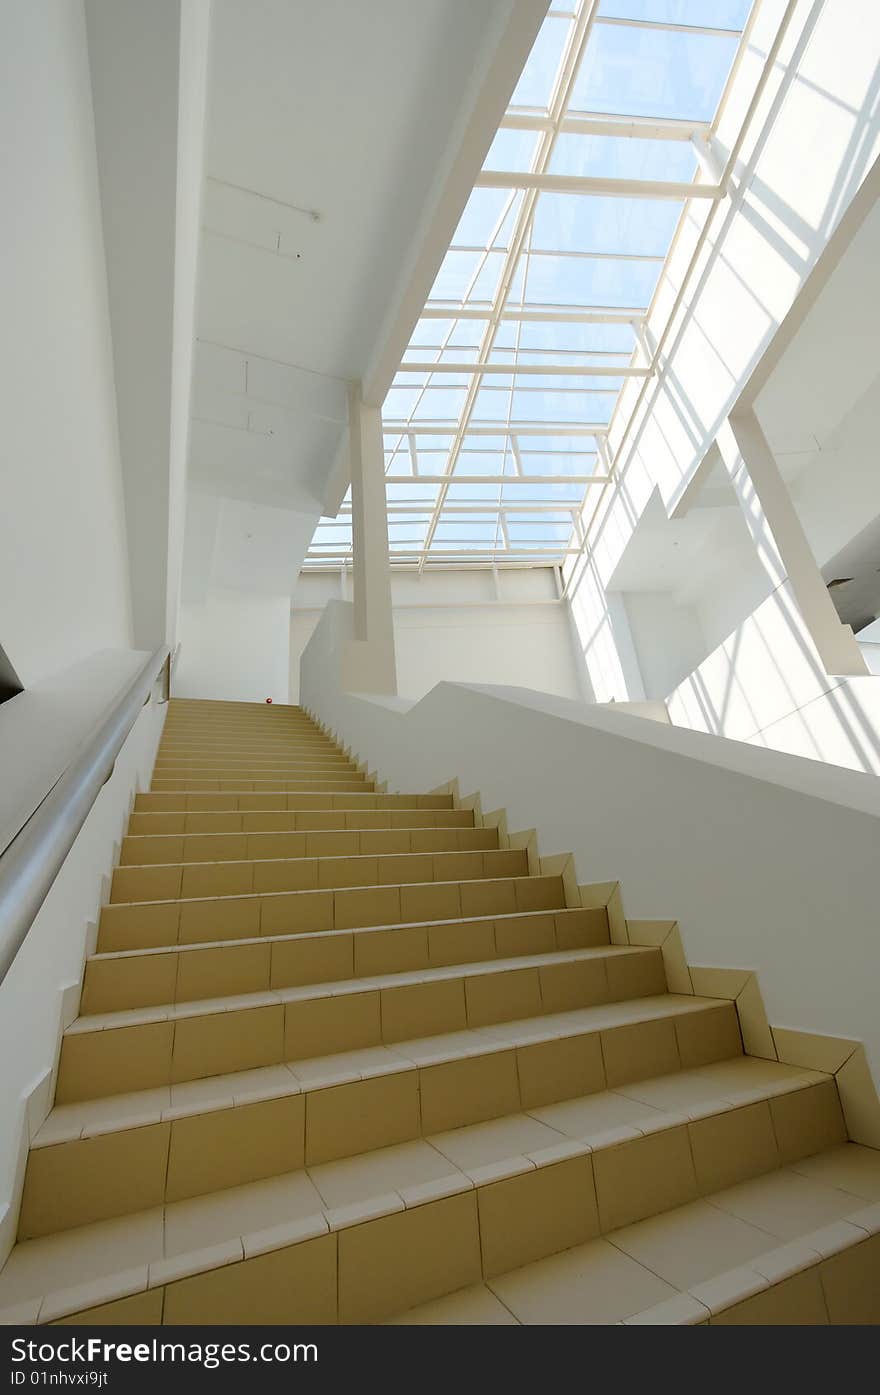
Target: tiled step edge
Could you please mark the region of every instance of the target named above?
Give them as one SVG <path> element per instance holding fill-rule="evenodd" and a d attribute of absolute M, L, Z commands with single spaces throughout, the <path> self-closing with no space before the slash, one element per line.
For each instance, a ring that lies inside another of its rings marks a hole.
<path fill-rule="evenodd" d="M 153 1297 L 152 1313 L 127 1320 L 176 1324 L 202 1321 L 210 1310 L 213 1322 L 264 1321 L 371 1323 L 600 1236 L 620 1227 L 602 1228 L 602 1183 L 595 1182 L 598 1165 L 611 1188 L 620 1175 L 619 1154 L 638 1147 L 647 1154 L 653 1140 L 688 1126 L 671 1120 L 665 1127 L 622 1142 L 611 1140 L 591 1145 L 573 1140 L 488 1168 L 368 1198 L 352 1206 L 329 1208 L 309 1216 L 52 1293 L 0 1313 L 0 1321 L 45 1324 L 75 1315 L 83 1322 L 98 1320 L 94 1309 L 140 1294 Z M 851 1216 L 703 1283 L 627 1322 L 688 1323 L 709 1321 L 767 1287 L 880 1233 L 880 1204 L 855 1207 Z M 290 1309 L 247 1317 L 248 1295 L 266 1284 L 266 1270 L 284 1277 Z M 644 1217 L 633 1213 L 624 1225 Z"/>

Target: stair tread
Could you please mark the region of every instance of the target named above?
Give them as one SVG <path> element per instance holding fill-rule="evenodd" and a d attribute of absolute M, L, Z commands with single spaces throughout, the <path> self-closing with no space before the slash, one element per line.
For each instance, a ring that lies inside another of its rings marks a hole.
<path fill-rule="evenodd" d="M 514 1047 L 552 1041 L 679 1014 L 696 1013 L 729 1006 L 725 1000 L 666 994 L 600 1005 L 339 1052 L 217 1076 L 210 1076 L 118 1095 L 56 1104 L 32 1141 L 33 1148 L 78 1137 L 251 1102 L 265 1098 L 311 1090 L 385 1074 L 505 1052 Z"/>
<path fill-rule="evenodd" d="M 787 1266 L 796 1269 L 880 1231 L 880 1155 L 851 1143 L 804 1159 L 487 1280 L 467 1291 L 488 1291 L 522 1322 L 619 1322 L 687 1292 L 708 1303 L 743 1283 L 742 1268 L 753 1278 L 752 1292 L 767 1286 Z M 187 1200 L 19 1243 L 0 1277 L 0 1308 L 46 1298 L 31 1321 L 72 1313 L 96 1301 L 89 1286 L 105 1280 L 108 1297 L 135 1292 L 337 1229 L 485 1184 L 485 1170 L 478 1165 L 460 1166 L 445 1151 L 466 1148 L 468 1134 L 476 1156 L 487 1156 L 487 1127 L 482 1125 L 407 1143 Z M 504 1134 L 529 1146 L 540 1167 L 548 1135 L 529 1113 L 495 1122 L 501 1148 Z M 451 1321 L 442 1311 L 458 1296 L 453 1294 L 400 1315 L 407 1321 Z M 558 1134 L 560 1147 L 577 1141 Z"/>
<path fill-rule="evenodd" d="M 441 981 L 527 968 L 582 962 L 600 959 L 654 955 L 658 952 L 651 946 L 604 945 L 523 955 L 352 977 L 215 998 L 199 999 L 140 1008 L 119 1010 L 79 1016 L 65 1030 L 65 1035 L 104 1030 L 108 1028 L 220 1013 L 273 1003 L 297 1001 Z"/>
<path fill-rule="evenodd" d="M 662 1324 L 701 1324 L 759 1293 L 880 1232 L 880 1154 L 850 1143 L 615 1231 L 388 1318 L 391 1324 Z M 856 1154 L 868 1155 L 876 1180 L 859 1194 L 814 1179 L 817 1172 L 840 1177 Z"/>
<path fill-rule="evenodd" d="M 556 907 L 550 910 L 499 912 L 481 916 L 470 916 L 443 920 L 397 922 L 392 925 L 364 926 L 314 931 L 267 934 L 256 937 L 229 938 L 212 941 L 181 942 L 158 946 L 141 947 L 124 950 L 97 951 L 88 957 L 86 962 L 133 958 L 158 954 L 196 952 L 220 948 L 233 948 L 257 943 L 261 944 L 279 941 L 297 941 L 318 940 L 347 935 L 361 936 L 418 929 L 460 925 L 464 921 L 477 927 L 495 922 L 516 922 L 550 916 L 576 917 L 586 908 L 574 907 Z M 624 948 L 643 948 L 643 946 L 620 946 Z"/>

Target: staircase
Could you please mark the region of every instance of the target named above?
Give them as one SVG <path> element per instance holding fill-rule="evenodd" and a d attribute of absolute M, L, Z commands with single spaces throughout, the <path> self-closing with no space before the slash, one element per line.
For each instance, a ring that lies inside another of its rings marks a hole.
<path fill-rule="evenodd" d="M 9 1323 L 835 1323 L 880 1321 L 880 1153 L 849 1143 L 833 1076 L 744 1055 L 733 1002 L 669 992 L 660 948 L 611 942 L 607 909 L 585 906 L 560 876 L 529 873 L 529 856 L 446 794 L 382 794 L 300 709 L 172 700 L 150 791 L 138 795 L 83 981 L 80 1015 L 63 1034 L 54 1107 L 30 1144 L 16 1245 L 0 1275 L 0 1318 Z"/>

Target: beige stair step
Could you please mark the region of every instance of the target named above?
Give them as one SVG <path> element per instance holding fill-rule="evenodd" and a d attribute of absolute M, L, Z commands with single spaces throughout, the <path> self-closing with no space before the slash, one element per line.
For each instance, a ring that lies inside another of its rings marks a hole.
<path fill-rule="evenodd" d="M 376 854 L 289 856 L 281 850 L 274 856 L 213 862 L 184 862 L 117 867 L 112 878 L 110 900 L 112 904 L 201 897 L 220 897 L 270 891 L 289 891 L 352 886 L 360 887 L 529 875 L 526 850 L 496 849 L 487 850 L 428 852 L 395 852 Z M 303 835 L 289 835 L 294 843 Z"/>
<path fill-rule="evenodd" d="M 747 1148 L 731 1159 L 729 1143 L 750 1133 L 733 1127 L 739 1107 L 684 1122 L 669 1120 L 617 1142 L 595 1137 L 593 1146 L 566 1135 L 557 1145 L 530 1114 L 388 1150 L 176 1202 L 20 1244 L 0 1279 L 0 1302 L 31 1306 L 30 1321 L 49 1322 L 78 1313 L 84 1321 L 96 1305 L 142 1294 L 141 1320 L 157 1322 L 376 1322 L 408 1308 L 410 1321 L 445 1321 L 413 1307 L 467 1288 L 483 1288 L 521 1321 L 616 1322 L 640 1313 L 645 1321 L 694 1321 L 680 1295 L 718 1314 L 808 1269 L 836 1260 L 823 1279 L 838 1296 L 877 1268 L 877 1245 L 860 1250 L 879 1230 L 880 1161 L 874 1151 L 847 1145 L 785 1162 L 780 1155 L 772 1172 L 756 1176 Z M 805 1081 L 764 1101 L 787 1109 L 789 1122 L 808 1119 L 811 1107 L 833 1084 Z M 738 1165 L 750 1180 L 728 1185 L 726 1180 Z M 799 1145 L 794 1124 L 792 1146 L 812 1149 L 810 1128 Z M 120 1307 L 118 1320 L 133 1320 L 131 1305 Z M 862 1306 L 877 1306 L 876 1288 Z M 527 1151 L 496 1157 L 506 1147 Z"/>
<path fill-rule="evenodd" d="M 249 895 L 110 904 L 101 907 L 97 946 L 98 952 L 252 937 L 267 934 L 307 932 L 446 920 L 529 911 L 562 909 L 566 902 L 561 876 L 518 876 L 493 879 L 485 878 L 397 885 L 254 893 Z"/>
<path fill-rule="evenodd" d="M 321 1162 L 514 1113 L 550 1105 L 581 1094 L 636 1085 L 638 1097 L 664 1111 L 670 1106 L 652 1076 L 741 1058 L 742 1044 L 731 1004 L 669 995 L 659 999 L 611 1004 L 380 1045 L 368 1046 L 215 1076 L 68 1103 L 57 1103 L 32 1143 L 32 1157 L 40 1148 L 62 1146 L 67 1152 L 53 1157 L 64 1162 L 75 1144 L 106 1137 L 105 1155 L 119 1164 L 121 1148 L 141 1146 L 145 1133 L 125 1143 L 132 1130 L 170 1122 L 175 1147 L 194 1148 L 196 1156 L 212 1156 L 219 1137 L 228 1174 L 235 1183 L 278 1171 L 278 1138 L 290 1136 L 290 1112 L 294 1112 L 294 1133 L 303 1137 L 305 1163 Z M 250 1109 L 259 1103 L 275 1121 L 265 1154 L 254 1155 Z M 684 1116 L 695 1100 L 674 1091 L 674 1111 Z M 741 1082 L 734 1080 L 728 1087 L 741 1094 Z M 241 1155 L 237 1143 L 248 1144 Z"/>
<path fill-rule="evenodd" d="M 63 1034 L 55 1099 L 62 1103 L 116 1093 L 129 1078 L 145 1088 L 364 1047 L 388 1044 L 417 1035 L 441 1035 L 500 1023 L 664 993 L 666 984 L 659 950 L 607 946 L 601 949 L 571 950 L 318 983 L 271 989 L 230 998 L 204 999 L 80 1017 Z"/>
<path fill-rule="evenodd" d="M 253 939 L 211 942 L 190 946 L 171 945 L 157 949 L 118 951 L 94 955 L 86 961 L 81 1009 L 84 1014 L 261 991 L 267 989 L 381 973 L 402 972 L 511 956 L 608 945 L 609 937 L 606 909 L 567 908 L 555 911 L 400 925 L 389 928 L 366 927 L 296 935 L 268 935 Z"/>
<path fill-rule="evenodd" d="M 142 792 L 135 796 L 135 811 L 194 812 L 249 810 L 286 810 L 306 812 L 312 810 L 364 810 L 395 809 L 452 810 L 452 795 L 385 794 L 373 792 L 339 793 L 292 793 L 282 789 L 274 792 L 252 793 L 220 792 Z"/>
<path fill-rule="evenodd" d="M 880 1153 L 848 1144 L 801 1160 L 774 1173 L 726 1189 L 609 1234 L 410 1309 L 391 1321 L 414 1325 L 454 1324 L 813 1325 L 880 1324 Z"/>
<path fill-rule="evenodd" d="M 285 779 L 343 778 L 356 777 L 362 780 L 363 772 L 347 762 L 286 760 L 281 758 L 260 763 L 255 762 L 229 763 L 220 760 L 188 762 L 157 762 L 153 771 L 154 778 L 168 779 L 172 778 L 243 779 L 248 780 L 272 778 Z"/>
<path fill-rule="evenodd" d="M 491 850 L 499 846 L 497 828 L 414 828 L 359 830 L 330 830 L 313 832 L 213 833 L 195 835 L 125 836 L 119 859 L 122 867 L 178 863 L 196 864 L 281 857 L 311 857 Z"/>
<path fill-rule="evenodd" d="M 401 1177 L 375 1189 L 375 1164 L 401 1146 L 423 1137 L 473 1183 L 520 1174 L 537 1151 L 581 1144 L 594 1152 L 687 1126 L 685 1173 L 694 1168 L 699 1188 L 729 1185 L 846 1140 L 836 1089 L 831 1078 L 772 1063 L 774 1070 L 747 1069 L 751 1059 L 742 1057 L 654 1081 L 658 1099 L 667 1085 L 677 1099 L 687 1098 L 687 1109 L 646 1104 L 637 1085 L 597 1091 L 436 1132 L 422 1123 L 410 1073 L 387 1071 L 342 1087 L 316 1087 L 309 1081 L 274 1079 L 275 1094 L 199 1114 L 172 1107 L 165 1118 L 133 1128 L 120 1112 L 116 1130 L 107 1111 L 99 1122 L 104 1130 L 70 1140 L 36 1143 L 29 1159 L 19 1236 L 24 1239 L 276 1176 L 293 1170 L 347 1161 L 341 1171 L 360 1192 L 328 1198 L 329 1205 L 368 1201 L 373 1194 L 435 1178 Z M 631 1217 L 634 1201 L 609 1196 L 599 1204 L 603 1230 Z M 390 1104 L 390 1119 L 340 1113 L 340 1105 Z M 645 1183 L 644 1206 L 656 1206 L 658 1193 Z M 628 1153 L 633 1169 L 640 1167 L 639 1148 Z M 430 1077 L 426 1120 L 431 1118 Z M 711 1131 L 702 1126 L 707 1118 L 715 1119 Z"/>
<path fill-rule="evenodd" d="M 327 831 L 412 828 L 431 829 L 474 828 L 474 811 L 466 809 L 424 809 L 412 808 L 292 811 L 285 809 L 246 811 L 229 810 L 193 812 L 135 812 L 129 818 L 129 835 L 172 833 L 203 834 L 248 832 Z"/>
<path fill-rule="evenodd" d="M 308 792 L 344 792 L 373 791 L 375 783 L 360 775 L 348 775 L 340 777 L 286 777 L 282 774 L 265 779 L 209 778 L 205 776 L 164 778 L 152 778 L 149 790 L 156 792 L 184 792 L 191 793 L 222 791 L 263 792 L 301 790 Z"/>

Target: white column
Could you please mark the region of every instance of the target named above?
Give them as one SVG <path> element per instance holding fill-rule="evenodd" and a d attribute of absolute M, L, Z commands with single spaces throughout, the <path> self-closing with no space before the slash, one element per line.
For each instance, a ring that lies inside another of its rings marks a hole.
<path fill-rule="evenodd" d="M 717 443 L 760 558 L 776 588 L 787 582 L 808 632 L 829 675 L 866 674 L 865 663 L 851 629 L 840 620 L 812 552 L 799 517 L 756 414 L 751 410 L 729 417 L 718 434 Z"/>
<path fill-rule="evenodd" d="M 352 494 L 354 637 L 345 656 L 343 682 L 346 690 L 390 694 L 397 694 L 397 684 L 388 543 L 382 426 L 380 408 L 364 404 L 359 384 L 352 384 L 349 394 L 349 428 Z"/>

